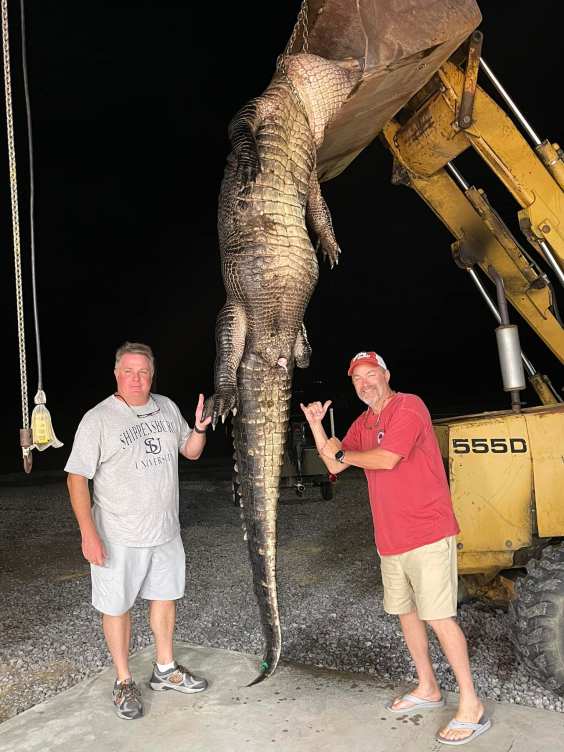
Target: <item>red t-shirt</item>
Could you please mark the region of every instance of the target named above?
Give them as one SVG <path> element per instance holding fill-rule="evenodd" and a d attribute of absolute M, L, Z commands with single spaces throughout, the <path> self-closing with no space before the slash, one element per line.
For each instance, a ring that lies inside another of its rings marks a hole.
<path fill-rule="evenodd" d="M 399 454 L 402 458 L 392 470 L 364 470 L 367 478 L 377 548 L 381 556 L 399 554 L 456 534 L 459 528 L 455 517 L 441 454 L 433 429 L 430 415 L 423 401 L 417 395 L 397 393 L 385 407 L 378 420 L 370 408 L 356 419 L 349 429 L 341 445 L 345 451 L 365 451 L 378 447 Z"/>

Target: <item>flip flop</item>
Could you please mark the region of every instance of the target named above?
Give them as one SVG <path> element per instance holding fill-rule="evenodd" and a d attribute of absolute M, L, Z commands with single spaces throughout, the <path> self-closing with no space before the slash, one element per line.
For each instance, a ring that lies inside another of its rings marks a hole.
<path fill-rule="evenodd" d="M 488 730 L 491 726 L 491 721 L 484 714 L 478 723 L 464 722 L 453 719 L 447 724 L 447 729 L 471 729 L 472 733 L 468 736 L 462 739 L 454 740 L 448 739 L 443 737 L 439 734 L 436 735 L 436 739 L 443 744 L 453 746 L 457 746 L 465 744 L 471 741 Z"/>
<path fill-rule="evenodd" d="M 395 714 L 401 714 L 406 715 L 418 712 L 422 710 L 433 709 L 444 707 L 445 703 L 445 699 L 442 695 L 440 700 L 436 701 L 420 698 L 412 694 L 404 694 L 404 695 L 393 700 L 385 706 L 388 711 Z M 392 708 L 393 704 L 398 701 L 406 701 L 412 703 L 412 706 L 407 708 L 398 709 Z"/>

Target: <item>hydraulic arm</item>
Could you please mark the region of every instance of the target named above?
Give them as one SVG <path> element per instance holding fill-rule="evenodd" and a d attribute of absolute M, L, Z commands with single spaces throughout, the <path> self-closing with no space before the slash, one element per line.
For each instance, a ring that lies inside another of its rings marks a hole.
<path fill-rule="evenodd" d="M 472 146 L 514 196 L 521 208 L 518 214 L 520 227 L 535 251 L 545 258 L 559 281 L 564 283 L 564 219 L 563 164 L 559 144 L 542 143 L 530 129 L 537 147 L 535 152 L 502 109 L 476 84 L 478 60 L 470 53 L 466 74 L 450 61 L 444 64 L 423 95 L 417 94 L 398 120 L 391 120 L 383 129 L 383 136 L 394 157 L 393 182 L 407 184 L 421 196 L 454 235 L 453 252 L 458 265 L 470 270 L 476 264 L 491 278 L 489 267 L 493 267 L 502 277 L 509 300 L 559 359 L 564 363 L 564 332 L 549 281 L 517 241 L 489 203 L 484 191 L 467 185 L 450 161 Z"/>

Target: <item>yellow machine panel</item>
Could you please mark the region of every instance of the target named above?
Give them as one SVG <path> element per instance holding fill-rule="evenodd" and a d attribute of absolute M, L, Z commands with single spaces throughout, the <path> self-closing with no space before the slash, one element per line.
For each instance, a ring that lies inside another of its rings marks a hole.
<path fill-rule="evenodd" d="M 531 447 L 536 511 L 538 533 L 540 537 L 562 536 L 564 531 L 564 404 L 545 408 L 526 414 L 526 418 Z"/>
<path fill-rule="evenodd" d="M 526 419 L 523 414 L 499 413 L 443 422 L 438 428 L 442 435 L 442 449 L 448 449 L 449 478 L 454 507 L 461 530 L 458 540 L 459 562 L 462 572 L 468 571 L 464 559 L 469 566 L 472 561 L 472 571 L 511 566 L 513 551 L 531 544 L 532 534 L 531 514 L 533 493 L 532 463 Z M 486 567 L 480 553 L 503 554 L 494 557 Z M 448 426 L 448 446 L 445 446 L 444 434 L 445 422 Z"/>
<path fill-rule="evenodd" d="M 520 413 L 504 412 L 479 414 L 436 421 L 434 426 L 442 455 L 448 466 L 450 488 L 456 514 L 461 530 L 458 540 L 458 561 L 460 574 L 481 574 L 487 577 L 514 565 L 513 556 L 517 550 L 531 545 L 534 538 L 562 537 L 564 525 L 564 404 L 527 408 Z"/>

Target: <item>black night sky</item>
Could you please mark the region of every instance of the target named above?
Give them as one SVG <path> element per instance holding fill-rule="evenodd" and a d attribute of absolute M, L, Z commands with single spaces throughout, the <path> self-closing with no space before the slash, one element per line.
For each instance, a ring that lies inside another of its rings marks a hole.
<path fill-rule="evenodd" d="M 300 0 L 281 2 L 189 3 L 184 0 L 26 1 L 28 64 L 34 136 L 38 286 L 45 387 L 56 430 L 65 447 L 34 456 L 35 470 L 55 470 L 64 465 L 77 423 L 85 411 L 113 391 L 113 354 L 125 339 L 150 342 L 158 356 L 158 390 L 176 400 L 191 423 L 198 392 L 212 392 L 215 318 L 224 301 L 216 228 L 217 197 L 228 147 L 226 125 L 240 106 L 265 88 L 293 27 Z M 322 186 L 343 253 L 336 271 L 324 266 L 305 320 L 314 352 L 310 369 L 297 375 L 296 386 L 310 398 L 335 398 L 337 434 L 341 435 L 359 408 L 346 377 L 347 362 L 358 349 L 375 349 L 387 359 L 395 388 L 420 394 L 436 416 L 509 406 L 501 385 L 494 332 L 495 322 L 469 279 L 451 260 L 451 236 L 413 191 L 390 184 L 391 157 L 376 141 L 340 177 Z M 484 56 L 541 137 L 562 143 L 562 4 L 548 0 L 482 1 Z M 4 414 L 0 435 L 0 473 L 19 471 L 20 391 L 5 125 L 3 120 L 0 152 L 2 369 Z M 28 166 L 19 31 L 19 3 L 9 1 L 21 223 L 23 227 L 26 321 L 30 399 L 37 387 L 28 252 Z M 456 163 L 468 181 L 481 187 L 519 238 L 515 202 L 474 154 L 465 153 Z M 562 388 L 562 366 L 522 321 L 521 349 Z M 209 440 L 209 453 L 230 455 L 224 428 Z M 528 389 L 523 399 L 536 405 L 536 395 Z"/>

